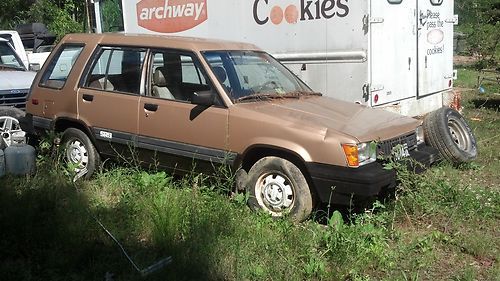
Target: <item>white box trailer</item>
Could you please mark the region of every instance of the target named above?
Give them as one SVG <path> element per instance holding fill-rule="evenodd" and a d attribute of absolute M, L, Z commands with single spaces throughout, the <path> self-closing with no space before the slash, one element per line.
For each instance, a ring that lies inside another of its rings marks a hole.
<path fill-rule="evenodd" d="M 271 53 L 315 90 L 329 96 L 374 107 L 381 107 L 409 116 L 423 115 L 451 103 L 455 97 L 452 89 L 454 76 L 453 63 L 453 30 L 458 18 L 454 14 L 454 0 L 237 0 L 122 0 L 123 31 L 131 33 L 151 33 L 226 39 L 253 43 Z M 101 32 L 107 18 L 101 17 L 104 2 L 121 0 L 93 0 L 95 12 L 97 32 Z"/>

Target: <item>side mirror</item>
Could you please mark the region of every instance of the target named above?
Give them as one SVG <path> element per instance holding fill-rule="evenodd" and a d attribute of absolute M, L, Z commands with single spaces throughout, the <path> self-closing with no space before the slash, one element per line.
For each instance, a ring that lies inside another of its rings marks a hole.
<path fill-rule="evenodd" d="M 29 66 L 29 70 L 32 71 L 39 71 L 40 69 L 41 68 L 39 63 L 30 63 Z"/>
<path fill-rule="evenodd" d="M 192 98 L 192 104 L 195 104 L 209 107 L 215 104 L 216 96 L 214 92 L 210 90 L 206 91 L 204 91 L 194 92 Z"/>

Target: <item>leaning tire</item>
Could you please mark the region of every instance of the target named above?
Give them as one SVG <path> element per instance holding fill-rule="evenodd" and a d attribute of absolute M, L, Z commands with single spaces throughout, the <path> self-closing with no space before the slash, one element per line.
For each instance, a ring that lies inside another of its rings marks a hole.
<path fill-rule="evenodd" d="M 461 114 L 455 110 L 447 107 L 444 107 L 428 114 L 424 120 L 423 125 L 425 142 L 429 145 L 437 149 L 444 158 L 456 165 L 474 160 L 477 156 L 477 143 L 474 135 L 471 129 Z"/>
<path fill-rule="evenodd" d="M 78 173 L 86 168 L 87 172 L 82 178 L 89 179 L 100 165 L 100 157 L 94 145 L 87 135 L 79 129 L 73 128 L 68 128 L 63 132 L 62 142 L 64 149 L 63 151 L 65 159 L 70 166 L 74 168 L 74 172 Z"/>
<path fill-rule="evenodd" d="M 276 217 L 289 216 L 292 221 L 299 222 L 303 221 L 311 214 L 312 208 L 312 196 L 307 181 L 299 168 L 289 161 L 278 157 L 264 157 L 254 164 L 248 173 L 248 180 L 245 184 L 250 195 L 248 202 L 249 206 L 254 210 L 262 210 Z"/>

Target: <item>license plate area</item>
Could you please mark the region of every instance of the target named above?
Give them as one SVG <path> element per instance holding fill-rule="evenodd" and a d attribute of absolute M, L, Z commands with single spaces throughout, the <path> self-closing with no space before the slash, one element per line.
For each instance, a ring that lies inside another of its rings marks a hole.
<path fill-rule="evenodd" d="M 399 144 L 393 147 L 391 153 L 392 156 L 395 160 L 399 160 L 410 157 L 408 145 L 405 143 L 403 144 Z"/>

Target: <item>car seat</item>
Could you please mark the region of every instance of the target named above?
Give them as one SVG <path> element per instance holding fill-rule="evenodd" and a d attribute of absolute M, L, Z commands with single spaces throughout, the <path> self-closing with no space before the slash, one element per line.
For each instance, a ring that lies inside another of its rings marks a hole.
<path fill-rule="evenodd" d="M 154 72 L 153 76 L 152 91 L 152 96 L 167 99 L 175 99 L 175 98 L 168 88 L 167 85 L 167 81 L 165 73 L 166 72 L 164 67 L 158 67 Z"/>

